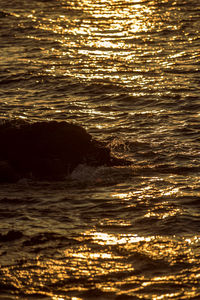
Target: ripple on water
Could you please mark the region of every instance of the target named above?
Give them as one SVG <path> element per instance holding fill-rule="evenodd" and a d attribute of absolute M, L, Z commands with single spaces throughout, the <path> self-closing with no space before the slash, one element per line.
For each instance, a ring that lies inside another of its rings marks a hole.
<path fill-rule="evenodd" d="M 200 271 L 199 260 L 199 193 L 200 189 L 199 158 L 199 1 L 119 1 L 62 1 L 1 1 L 0 22 L 0 69 L 1 99 L 0 118 L 20 118 L 40 121 L 50 119 L 76 122 L 84 127 L 96 137 L 107 142 L 115 155 L 129 159 L 133 166 L 120 168 L 93 168 L 81 165 L 63 182 L 39 182 L 24 179 L 13 185 L 2 184 L 0 190 L 0 249 L 1 269 L 0 292 L 2 299 L 26 298 L 79 299 L 187 299 L 200 297 L 199 276 Z"/>

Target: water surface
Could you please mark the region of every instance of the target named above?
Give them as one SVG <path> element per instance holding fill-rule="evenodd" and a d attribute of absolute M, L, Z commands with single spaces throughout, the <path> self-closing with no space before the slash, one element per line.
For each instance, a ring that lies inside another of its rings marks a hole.
<path fill-rule="evenodd" d="M 200 295 L 200 232 L 200 134 L 200 72 L 200 5 L 198 0 L 106 1 L 69 1 L 61 0 L 41 1 L 1 0 L 0 11 L 0 119 L 20 118 L 32 121 L 53 120 L 74 122 L 86 128 L 94 137 L 106 141 L 115 155 L 129 159 L 133 164 L 129 167 L 97 167 L 80 166 L 63 182 L 38 182 L 24 179 L 15 184 L 3 184 L 0 188 L 0 260 L 1 266 L 0 295 L 1 299 L 130 299 L 198 299 Z"/>

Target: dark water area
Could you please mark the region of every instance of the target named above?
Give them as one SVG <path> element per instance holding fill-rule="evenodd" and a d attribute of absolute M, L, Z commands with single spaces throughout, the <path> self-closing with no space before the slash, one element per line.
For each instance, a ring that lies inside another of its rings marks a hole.
<path fill-rule="evenodd" d="M 130 165 L 117 166 L 80 164 L 61 180 L 41 180 L 25 176 L 15 183 L 0 183 L 0 299 L 46 299 L 61 300 L 110 299 L 115 300 L 138 299 L 200 299 L 200 107 L 200 2 L 196 0 L 108 1 L 80 0 L 74 1 L 60 0 L 38 1 L 13 0 L 9 1 L 1 0 L 0 9 L 0 123 L 9 120 L 34 122 L 59 121 L 71 122 L 83 127 L 96 139 L 102 142 L 110 149 L 113 156 L 130 161 Z M 12 152 L 17 153 L 14 146 Z"/>

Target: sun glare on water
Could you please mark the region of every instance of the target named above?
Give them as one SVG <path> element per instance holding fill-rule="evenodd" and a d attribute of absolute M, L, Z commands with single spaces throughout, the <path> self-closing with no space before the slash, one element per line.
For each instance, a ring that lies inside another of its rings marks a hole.
<path fill-rule="evenodd" d="M 33 13 L 27 17 L 34 19 L 36 28 L 38 29 L 56 34 L 57 38 L 53 37 L 54 41 L 59 43 L 62 47 L 58 49 L 55 47 L 47 50 L 43 50 L 46 55 L 53 55 L 59 59 L 65 59 L 71 62 L 68 68 L 61 65 L 47 67 L 46 71 L 52 74 L 64 74 L 67 76 L 78 77 L 79 80 L 96 81 L 102 80 L 106 82 L 112 79 L 117 82 L 127 84 L 134 80 L 138 80 L 142 81 L 143 79 L 139 73 L 145 71 L 145 66 L 135 67 L 134 73 L 132 68 L 134 64 L 138 65 L 138 54 L 147 50 L 145 44 L 147 42 L 144 34 L 158 25 L 159 20 L 157 20 L 158 16 L 154 16 L 154 10 L 144 3 L 144 1 L 111 1 L 88 1 L 70 2 L 70 8 L 67 1 L 62 3 L 66 6 L 66 14 L 52 16 L 51 19 L 45 17 L 41 20 L 37 20 Z M 30 38 L 40 39 L 40 37 L 30 36 Z M 155 53 L 160 50 L 155 48 Z"/>

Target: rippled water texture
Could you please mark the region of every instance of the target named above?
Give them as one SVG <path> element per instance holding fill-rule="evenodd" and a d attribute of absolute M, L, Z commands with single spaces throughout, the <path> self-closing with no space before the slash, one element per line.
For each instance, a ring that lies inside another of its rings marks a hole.
<path fill-rule="evenodd" d="M 32 121 L 51 120 L 73 121 L 83 126 L 94 136 L 107 142 L 115 155 L 129 159 L 133 164 L 129 167 L 97 167 L 80 166 L 63 182 L 33 182 L 25 179 L 15 184 L 0 185 L 0 299 L 69 299 L 73 300 L 94 299 L 200 299 L 200 291 L 200 133 L 200 0 L 114 1 L 80 1 L 51 0 L 47 1 L 1 0 L 0 9 L 0 118 L 24 118 Z"/>

